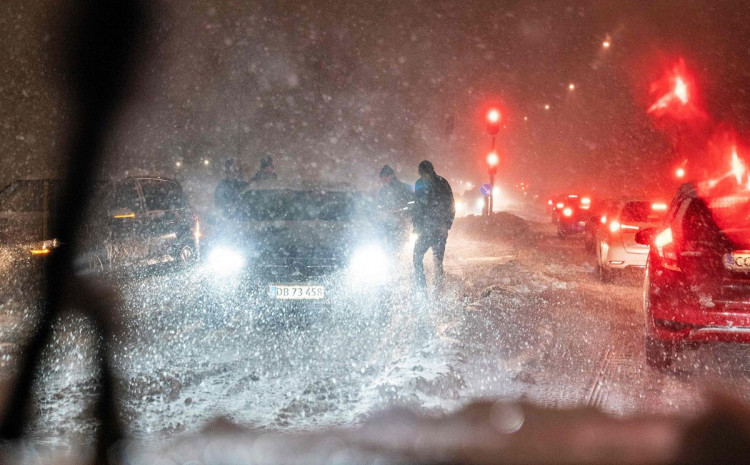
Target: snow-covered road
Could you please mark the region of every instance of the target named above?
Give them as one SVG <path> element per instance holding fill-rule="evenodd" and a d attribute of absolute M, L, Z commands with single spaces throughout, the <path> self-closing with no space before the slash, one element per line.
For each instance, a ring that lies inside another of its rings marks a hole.
<path fill-rule="evenodd" d="M 722 344 L 685 352 L 672 373 L 655 372 L 644 365 L 640 280 L 637 271 L 606 286 L 597 282 L 593 261 L 577 238 L 559 240 L 548 223 L 530 223 L 530 228 L 480 236 L 458 226 L 449 239 L 446 266 L 448 276 L 445 293 L 423 305 L 414 301 L 407 268 L 395 278 L 385 305 L 346 305 L 260 316 L 242 296 L 229 297 L 206 286 L 207 277 L 194 269 L 126 281 L 122 286 L 129 331 L 115 343 L 116 365 L 122 381 L 122 407 L 129 427 L 137 438 L 153 440 L 196 429 L 219 415 L 241 424 L 274 429 L 313 429 L 321 426 L 357 424 L 374 412 L 395 404 L 431 412 L 449 412 L 474 399 L 488 397 L 526 400 L 546 406 L 566 407 L 588 405 L 619 415 L 647 412 L 696 412 L 704 405 L 703 394 L 708 389 L 723 389 L 746 400 L 750 379 L 747 347 Z M 60 324 L 43 373 L 35 435 L 44 441 L 79 440 L 89 432 L 92 394 L 90 337 L 74 316 Z M 23 312 L 21 302 L 4 300 L 0 347 L 14 346 L 19 332 L 7 330 Z M 10 372 L 15 351 L 7 349 L 5 373 Z"/>

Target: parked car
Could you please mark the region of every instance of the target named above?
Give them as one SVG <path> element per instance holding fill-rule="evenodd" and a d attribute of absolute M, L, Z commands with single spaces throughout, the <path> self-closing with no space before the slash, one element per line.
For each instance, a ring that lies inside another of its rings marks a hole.
<path fill-rule="evenodd" d="M 61 186 L 61 181 L 56 179 L 28 179 L 15 181 L 0 190 L 0 242 L 2 246 L 22 251 L 24 256 L 43 256 L 49 253 L 59 245 L 56 239 L 50 235 L 51 215 L 57 208 Z"/>
<path fill-rule="evenodd" d="M 91 208 L 90 219 L 85 226 L 82 250 L 85 252 L 78 258 L 79 269 L 94 271 L 140 265 L 150 265 L 168 262 L 187 264 L 197 260 L 200 252 L 199 223 L 179 183 L 171 179 L 153 176 L 129 177 L 101 188 Z"/>
<path fill-rule="evenodd" d="M 660 201 L 655 201 L 632 199 L 619 201 L 603 214 L 600 220 L 595 243 L 597 272 L 600 280 L 604 282 L 610 282 L 616 273 L 629 268 L 645 268 L 649 246 L 637 243 L 635 237 L 638 231 L 645 228 L 656 227 L 662 223 L 667 209 L 667 204 Z"/>
<path fill-rule="evenodd" d="M 701 194 L 694 184 L 684 184 L 678 191 L 667 211 L 665 224 L 659 228 L 645 228 L 636 235 L 636 240 L 644 247 L 650 245 L 644 282 L 644 306 L 646 333 L 646 361 L 651 367 L 664 368 L 671 364 L 680 350 L 695 343 L 721 341 L 750 343 L 750 219 L 747 214 L 750 203 L 750 193 L 743 189 L 738 193 L 720 196 Z"/>

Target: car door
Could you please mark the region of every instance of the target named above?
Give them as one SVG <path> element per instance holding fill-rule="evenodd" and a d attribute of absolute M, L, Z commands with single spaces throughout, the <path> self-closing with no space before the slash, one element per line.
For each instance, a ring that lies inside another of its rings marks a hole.
<path fill-rule="evenodd" d="M 635 237 L 638 231 L 646 228 L 655 227 L 661 224 L 664 218 L 664 212 L 654 209 L 653 203 L 649 201 L 629 201 L 623 207 L 620 213 L 619 221 L 621 234 L 624 248 L 629 253 L 647 254 L 650 246 L 637 243 Z"/>
<path fill-rule="evenodd" d="M 126 179 L 116 185 L 114 197 L 108 213 L 110 228 L 110 232 L 107 246 L 108 258 L 113 265 L 132 264 L 148 257 L 149 247 L 149 237 L 147 229 L 148 222 L 146 217 L 142 198 L 138 184 L 134 179 Z"/>
<path fill-rule="evenodd" d="M 146 231 L 150 245 L 149 257 L 156 260 L 173 256 L 175 250 L 180 241 L 184 239 L 187 214 L 187 206 L 180 186 L 176 181 L 161 179 L 147 178 L 138 180 L 144 200 L 147 224 Z"/>

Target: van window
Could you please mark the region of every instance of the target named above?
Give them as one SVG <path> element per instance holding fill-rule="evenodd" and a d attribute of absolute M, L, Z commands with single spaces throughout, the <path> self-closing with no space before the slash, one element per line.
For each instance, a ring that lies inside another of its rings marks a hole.
<path fill-rule="evenodd" d="M 118 186 L 116 192 L 113 204 L 113 208 L 124 208 L 136 212 L 140 210 L 140 199 L 135 182 L 132 180 L 127 180 Z"/>
<path fill-rule="evenodd" d="M 662 220 L 664 216 L 664 212 L 653 210 L 651 202 L 636 201 L 634 202 L 629 202 L 624 205 L 621 215 L 621 221 L 638 222 L 646 223 L 647 222 L 658 222 Z"/>

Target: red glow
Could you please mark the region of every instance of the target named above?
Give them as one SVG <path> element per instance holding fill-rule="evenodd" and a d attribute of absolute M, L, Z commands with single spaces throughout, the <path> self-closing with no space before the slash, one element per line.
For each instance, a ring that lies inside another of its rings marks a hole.
<path fill-rule="evenodd" d="M 742 184 L 742 178 L 746 170 L 744 163 L 740 159 L 737 153 L 736 147 L 732 147 L 732 151 L 731 168 L 732 173 L 735 177 L 737 184 Z"/>
<path fill-rule="evenodd" d="M 668 115 L 680 120 L 702 117 L 703 113 L 697 106 L 695 102 L 695 82 L 688 72 L 684 60 L 680 59 L 677 64 L 660 79 L 651 85 L 651 93 L 655 95 L 658 99 L 648 108 L 648 112 L 658 116 L 663 116 Z"/>
<path fill-rule="evenodd" d="M 651 85 L 651 92 L 656 100 L 647 110 L 656 117 L 669 116 L 672 124 L 664 127 L 673 129 L 675 151 L 685 159 L 674 171 L 677 179 L 685 177 L 685 165 L 690 162 L 690 177 L 697 180 L 694 184 L 688 184 L 681 188 L 681 195 L 702 199 L 697 205 L 696 215 L 709 215 L 720 230 L 736 247 L 750 247 L 750 159 L 750 147 L 746 146 L 732 127 L 712 122 L 700 108 L 695 81 L 681 58 L 662 78 Z M 671 247 L 671 231 L 667 229 L 657 236 L 655 243 L 659 254 L 670 259 L 674 259 L 674 252 Z M 706 205 L 709 211 L 701 211 Z"/>
<path fill-rule="evenodd" d="M 500 112 L 496 109 L 491 109 L 487 114 L 487 121 L 490 123 L 498 123 L 500 120 L 500 116 L 501 118 Z"/>
<path fill-rule="evenodd" d="M 675 97 L 684 105 L 688 103 L 689 99 L 687 86 L 683 79 L 677 75 L 675 84 L 674 93 Z"/>
<path fill-rule="evenodd" d="M 704 199 L 716 224 L 736 246 L 750 246 L 750 214 L 750 175 L 747 156 L 750 150 L 738 143 L 735 137 L 730 135 L 715 138 L 709 148 L 709 156 L 707 161 L 709 178 L 697 184 L 697 195 Z"/>
<path fill-rule="evenodd" d="M 658 249 L 660 249 L 667 245 L 673 242 L 673 238 L 671 229 L 667 228 L 655 237 L 654 244 Z"/>
<path fill-rule="evenodd" d="M 487 158 L 487 162 L 490 167 L 496 167 L 499 162 L 499 158 L 496 152 L 492 152 L 488 154 Z"/>

